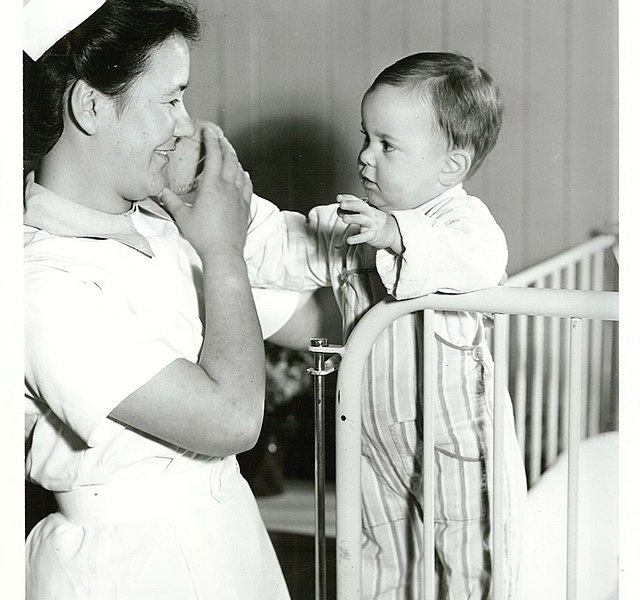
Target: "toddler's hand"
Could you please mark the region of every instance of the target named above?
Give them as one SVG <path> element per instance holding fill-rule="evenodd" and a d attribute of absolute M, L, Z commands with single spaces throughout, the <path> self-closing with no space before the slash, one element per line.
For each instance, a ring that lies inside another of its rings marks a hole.
<path fill-rule="evenodd" d="M 350 245 L 366 243 L 375 248 L 382 249 L 390 249 L 399 255 L 402 251 L 402 245 L 400 232 L 395 218 L 371 206 L 361 199 L 351 195 L 337 195 L 337 201 L 339 205 L 338 214 L 345 224 L 354 224 L 359 226 L 359 232 L 348 237 L 346 241 Z"/>
<path fill-rule="evenodd" d="M 212 122 L 201 119 L 194 119 L 195 133 L 190 138 L 182 137 L 176 140 L 175 148 L 170 154 L 169 162 L 163 169 L 166 187 L 180 196 L 185 196 L 197 189 L 206 157 L 206 148 L 204 140 L 204 130 L 208 128 L 222 138 L 223 133 L 220 127 Z"/>
<path fill-rule="evenodd" d="M 205 163 L 193 204 L 187 204 L 176 194 L 167 188 L 162 192 L 161 199 L 173 216 L 183 235 L 203 258 L 208 252 L 227 253 L 242 253 L 246 235 L 252 191 L 252 185 L 248 174 L 243 171 L 234 149 L 221 132 L 206 127 L 203 132 L 206 149 Z"/>

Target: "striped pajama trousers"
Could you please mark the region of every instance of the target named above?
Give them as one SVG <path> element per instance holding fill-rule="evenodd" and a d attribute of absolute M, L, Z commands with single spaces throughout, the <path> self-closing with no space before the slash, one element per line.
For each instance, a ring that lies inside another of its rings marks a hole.
<path fill-rule="evenodd" d="M 475 346 L 459 347 L 449 344 L 437 336 L 438 370 L 437 394 L 435 400 L 435 492 L 434 497 L 436 573 L 436 594 L 423 596 L 422 565 L 422 398 L 420 361 L 404 348 L 398 350 L 390 327 L 375 343 L 365 374 L 368 387 L 363 404 L 362 488 L 363 506 L 363 598 L 385 600 L 476 600 L 491 599 L 492 549 L 492 524 L 491 520 L 493 464 L 492 455 L 493 434 L 492 377 L 493 363 L 485 341 Z M 523 461 L 515 434 L 511 402 L 505 394 L 504 455 L 504 544 L 503 563 L 505 600 L 515 598 L 523 511 L 526 498 L 526 484 Z"/>

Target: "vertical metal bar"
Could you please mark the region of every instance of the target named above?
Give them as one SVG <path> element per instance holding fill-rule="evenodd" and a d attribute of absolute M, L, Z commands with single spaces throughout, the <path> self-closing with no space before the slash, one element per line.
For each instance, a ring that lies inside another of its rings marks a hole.
<path fill-rule="evenodd" d="M 551 464 L 557 456 L 558 452 L 559 401 L 559 385 L 560 339 L 560 321 L 558 317 L 552 317 L 548 320 L 550 324 L 548 354 L 549 360 L 549 375 L 547 389 L 546 436 L 546 465 Z M 560 287 L 560 272 L 555 272 L 552 276 L 551 286 L 554 290 Z"/>
<path fill-rule="evenodd" d="M 562 386 L 561 397 L 562 401 L 561 408 L 561 416 L 560 439 L 559 450 L 566 450 L 568 443 L 569 401 L 569 396 L 570 382 L 569 378 L 570 352 L 570 344 L 571 324 L 570 319 L 563 319 L 562 334 L 562 366 L 561 370 L 562 376 Z M 571 290 L 575 289 L 576 281 L 576 264 L 570 264 L 565 270 L 565 282 L 564 289 Z"/>
<path fill-rule="evenodd" d="M 361 423 L 362 419 L 361 396 L 362 370 L 341 368 L 338 373 L 338 383 L 335 424 L 336 428 L 336 465 L 336 570 L 337 600 L 349 600 L 361 598 L 362 580 L 361 574 L 362 534 L 361 470 Z M 349 358 L 348 352 L 343 358 Z"/>
<path fill-rule="evenodd" d="M 599 433 L 600 411 L 602 399 L 600 393 L 602 374 L 602 339 L 603 323 L 599 320 L 594 320 L 590 326 L 590 341 L 588 345 L 587 350 L 589 357 L 585 367 L 588 380 L 588 384 L 586 392 L 587 398 L 587 407 L 588 411 L 586 416 L 587 426 L 587 437 Z"/>
<path fill-rule="evenodd" d="M 531 395 L 531 417 L 529 461 L 528 475 L 530 484 L 534 484 L 539 477 L 542 469 L 542 430 L 543 396 L 544 352 L 544 317 L 537 316 L 533 318 L 533 357 Z M 540 287 L 543 282 L 536 282 L 536 287 Z"/>
<path fill-rule="evenodd" d="M 600 417 L 602 398 L 601 392 L 603 363 L 603 321 L 597 320 L 591 324 L 591 338 L 589 346 L 590 356 L 586 367 L 589 379 L 588 390 L 588 411 L 587 415 L 588 423 L 587 431 L 589 436 L 596 434 L 600 431 Z M 593 257 L 593 266 L 592 289 L 602 291 L 604 275 L 604 250 L 600 250 Z"/>
<path fill-rule="evenodd" d="M 567 266 L 565 273 L 566 277 L 565 278 L 565 284 L 564 289 L 571 290 L 576 289 L 576 264 L 572 264 Z"/>
<path fill-rule="evenodd" d="M 585 418 L 581 422 L 581 434 L 582 438 L 586 438 L 588 434 L 588 399 L 589 370 L 588 367 L 582 370 L 581 400 L 582 404 L 582 414 Z M 579 268 L 578 289 L 585 291 L 591 290 L 591 255 L 583 257 L 579 262 Z M 582 328 L 583 345 L 582 348 L 582 364 L 586 366 L 589 360 L 589 344 L 591 325 L 590 321 L 583 321 Z"/>
<path fill-rule="evenodd" d="M 515 399 L 516 433 L 523 456 L 525 456 L 526 446 L 526 424 L 527 402 L 527 349 L 528 317 L 525 315 L 517 315 L 516 320 L 517 322 L 515 380 Z"/>
<path fill-rule="evenodd" d="M 600 431 L 608 431 L 611 429 L 612 417 L 612 385 L 611 387 L 613 368 L 613 347 L 614 329 L 617 323 L 609 322 L 605 322 L 603 326 L 602 354 L 601 361 L 602 369 L 601 378 L 601 382 L 599 390 L 601 394 L 601 405 L 599 427 Z"/>
<path fill-rule="evenodd" d="M 325 376 L 321 374 L 325 364 L 325 357 L 324 353 L 316 352 L 314 356 L 314 405 L 315 409 L 314 420 L 315 430 L 314 434 L 315 440 L 315 539 L 314 547 L 315 565 L 315 600 L 326 600 L 326 536 L 325 513 L 325 382 Z M 325 347 L 329 344 L 327 338 L 312 338 L 310 344 L 314 347 Z"/>
<path fill-rule="evenodd" d="M 581 413 L 583 417 L 581 420 L 581 435 L 582 439 L 586 438 L 588 434 L 588 415 L 589 407 L 588 402 L 589 398 L 588 394 L 589 372 L 587 365 L 589 365 L 590 351 L 588 342 L 590 338 L 592 322 L 588 321 L 583 321 L 583 328 L 582 364 L 586 366 L 582 371 L 581 399 L 582 405 L 582 409 Z"/>
<path fill-rule="evenodd" d="M 604 289 L 604 273 L 605 249 L 601 249 L 594 253 L 593 258 L 593 263 L 592 284 L 591 289 L 599 291 Z"/>
<path fill-rule="evenodd" d="M 578 506 L 579 476 L 579 448 L 581 436 L 582 372 L 583 321 L 579 319 L 571 318 L 570 350 L 570 370 L 568 450 L 568 479 L 567 502 L 567 570 L 566 574 L 567 586 L 567 600 L 577 600 L 577 580 Z"/>
<path fill-rule="evenodd" d="M 511 314 L 508 314 L 504 320 L 504 334 L 506 339 L 504 351 L 506 370 L 506 374 L 505 374 L 508 390 L 510 389 L 511 377 L 510 333 L 511 323 Z M 492 329 L 491 346 L 489 346 L 491 355 L 493 357 L 495 353 L 495 343 L 493 340 L 493 326 Z"/>
<path fill-rule="evenodd" d="M 591 256 L 589 255 L 582 258 L 579 262 L 579 282 L 578 289 L 585 291 L 592 289 L 591 286 L 592 277 L 591 276 Z"/>
<path fill-rule="evenodd" d="M 434 453 L 435 431 L 434 427 L 435 417 L 435 405 L 437 385 L 437 350 L 435 342 L 435 314 L 433 310 L 425 310 L 423 328 L 423 442 L 423 548 L 424 596 L 426 600 L 436 597 L 435 584 L 435 558 L 434 497 L 435 475 Z"/>
<path fill-rule="evenodd" d="M 611 429 L 619 430 L 620 407 L 619 392 L 619 343 L 620 339 L 619 326 L 619 321 L 612 324 L 612 345 L 611 349 L 612 353 L 612 373 L 610 382 L 611 396 L 611 407 L 610 416 L 612 424 Z"/>
<path fill-rule="evenodd" d="M 559 443 L 558 448 L 560 453 L 567 449 L 568 429 L 569 379 L 569 364 L 570 360 L 569 341 L 571 325 L 568 318 L 561 319 L 561 334 L 560 355 L 561 367 L 560 372 L 561 376 L 560 387 L 560 408 Z"/>
<path fill-rule="evenodd" d="M 504 427 L 506 395 L 508 380 L 507 353 L 507 333 L 508 315 L 499 314 L 495 315 L 494 368 L 494 423 L 493 446 L 493 508 L 492 512 L 493 552 L 492 578 L 493 594 L 492 599 L 497 600 L 502 600 L 503 596 L 504 567 L 503 563 L 504 549 L 504 473 L 503 469 L 504 461 Z"/>

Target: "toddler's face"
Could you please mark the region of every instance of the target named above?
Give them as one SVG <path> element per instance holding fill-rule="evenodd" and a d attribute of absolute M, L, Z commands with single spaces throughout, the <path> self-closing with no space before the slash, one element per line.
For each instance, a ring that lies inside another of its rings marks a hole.
<path fill-rule="evenodd" d="M 431 108 L 416 92 L 388 85 L 379 85 L 364 96 L 361 109 L 364 140 L 359 156 L 358 165 L 360 178 L 370 204 L 384 212 L 416 208 L 438 195 L 447 188 L 439 183 L 438 176 L 447 159 L 447 148 L 442 135 L 437 131 Z"/>

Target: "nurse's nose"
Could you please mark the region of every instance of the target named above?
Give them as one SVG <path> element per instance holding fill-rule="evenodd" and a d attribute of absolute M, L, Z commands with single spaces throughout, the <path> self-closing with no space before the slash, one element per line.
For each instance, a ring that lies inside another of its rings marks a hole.
<path fill-rule="evenodd" d="M 174 133 L 175 137 L 191 137 L 196 133 L 196 128 L 193 119 L 189 115 L 184 105 L 180 105 L 182 106 L 182 110 L 176 121 L 176 124 Z"/>

